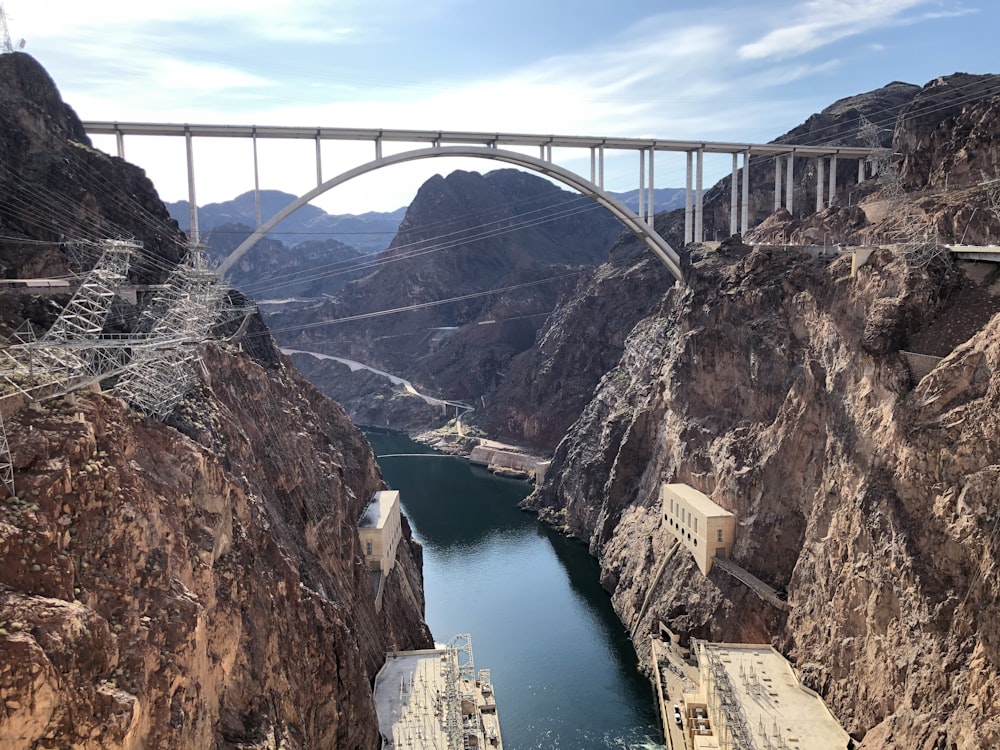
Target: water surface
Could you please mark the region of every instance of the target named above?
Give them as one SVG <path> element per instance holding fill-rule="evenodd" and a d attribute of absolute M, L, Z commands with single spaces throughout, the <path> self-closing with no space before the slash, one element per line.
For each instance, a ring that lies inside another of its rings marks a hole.
<path fill-rule="evenodd" d="M 491 669 L 506 750 L 566 750 L 662 748 L 653 688 L 637 670 L 637 657 L 599 582 L 599 567 L 581 543 L 560 536 L 515 506 L 532 488 L 527 483 L 496 477 L 461 458 L 442 456 L 396 433 L 372 432 L 368 436 L 377 454 L 426 454 L 379 458 L 386 483 L 401 492 L 402 505 L 417 538 L 424 546 L 426 618 L 436 640 L 443 643 L 458 633 L 471 633 L 477 668 Z"/>

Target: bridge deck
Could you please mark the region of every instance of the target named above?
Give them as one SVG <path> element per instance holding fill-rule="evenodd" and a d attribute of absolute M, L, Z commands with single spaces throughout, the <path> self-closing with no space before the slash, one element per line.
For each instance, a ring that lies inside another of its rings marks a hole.
<path fill-rule="evenodd" d="M 665 139 L 510 133 L 475 131 L 440 131 L 320 127 L 118 122 L 110 121 L 88 121 L 83 124 L 87 133 L 93 135 L 132 135 L 298 139 L 373 141 L 463 145 L 595 148 L 684 152 L 704 151 L 710 153 L 749 154 L 753 155 L 838 156 L 850 159 L 866 159 L 872 151 L 868 148 L 825 145 L 770 144 Z"/>

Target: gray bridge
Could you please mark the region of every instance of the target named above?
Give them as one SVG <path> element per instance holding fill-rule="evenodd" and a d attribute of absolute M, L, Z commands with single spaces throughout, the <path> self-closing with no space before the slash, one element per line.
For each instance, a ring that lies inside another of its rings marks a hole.
<path fill-rule="evenodd" d="M 445 131 L 358 129 L 343 128 L 150 123 L 84 122 L 89 135 L 115 135 L 118 155 L 125 158 L 125 136 L 171 136 L 185 139 L 192 242 L 199 241 L 193 138 L 251 138 L 253 146 L 256 230 L 220 265 L 219 274 L 227 272 L 257 241 L 296 210 L 328 190 L 361 175 L 394 164 L 442 156 L 487 158 L 534 170 L 572 188 L 600 203 L 637 234 L 679 281 L 682 277 L 677 253 L 653 230 L 655 158 L 666 151 L 686 155 L 685 243 L 703 238 L 703 154 L 732 154 L 732 176 L 730 204 L 730 234 L 745 233 L 749 227 L 749 161 L 754 155 L 775 159 L 774 207 L 792 210 L 794 158 L 817 159 L 816 211 L 822 210 L 834 194 L 839 159 L 856 160 L 859 182 L 865 178 L 865 165 L 872 153 L 869 148 L 628 138 Z M 316 187 L 267 220 L 261 220 L 257 146 L 258 139 L 315 140 Z M 604 189 L 604 159 L 608 150 L 637 152 L 639 208 L 635 213 Z M 325 140 L 372 142 L 374 159 L 331 178 L 324 179 L 320 144 Z M 589 149 L 590 163 L 589 179 L 552 162 L 552 148 Z M 411 144 L 414 149 L 383 156 L 383 144 L 387 142 Z M 501 147 L 538 148 L 538 157 Z M 825 173 L 829 175 L 829 188 L 824 190 Z"/>

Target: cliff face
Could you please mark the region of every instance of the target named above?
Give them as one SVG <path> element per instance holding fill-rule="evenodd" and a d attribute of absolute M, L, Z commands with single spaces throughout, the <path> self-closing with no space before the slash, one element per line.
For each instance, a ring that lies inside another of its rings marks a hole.
<path fill-rule="evenodd" d="M 111 237 L 130 236 L 141 242 L 149 255 L 163 259 L 167 267 L 184 256 L 176 240 L 176 225 L 169 218 L 152 185 L 141 169 L 91 148 L 90 143 L 76 114 L 64 103 L 47 72 L 31 57 L 22 53 L 0 55 L 0 196 L 4 202 L 0 217 L 0 233 L 31 241 L 21 244 L 8 239 L 0 244 L 0 270 L 6 278 L 27 278 L 65 275 L 73 260 L 67 256 L 64 242 L 79 241 L 78 250 L 92 264 L 97 257 L 86 252 L 89 241 Z M 134 268 L 130 278 L 137 283 L 158 283 L 167 275 L 163 265 L 149 264 Z"/>
<path fill-rule="evenodd" d="M 259 320 L 253 320 L 236 345 L 205 345 L 198 384 L 165 425 L 141 417 L 118 400 L 89 389 L 31 405 L 2 385 L 0 402 L 17 495 L 0 486 L 0 742 L 3 748 L 372 748 L 378 740 L 371 682 L 388 649 L 428 647 L 432 641 L 423 620 L 421 552 L 405 524 L 395 567 L 385 579 L 381 609 L 361 551 L 355 524 L 372 493 L 383 487 L 370 447 L 342 410 L 305 382 L 278 353 Z M 159 281 L 185 251 L 185 244 L 141 170 L 90 149 L 76 119 L 39 65 L 23 54 L 0 55 L 0 225 L 6 238 L 0 249 L 5 275 L 21 278 L 61 273 L 74 262 L 69 243 L 125 235 L 144 240 L 130 281 Z M 44 329 L 59 307 L 59 300 L 6 290 L 0 297 L 0 329 L 13 330 L 27 319 Z M 136 307 L 116 301 L 111 316 L 117 331 L 139 316 Z"/>
<path fill-rule="evenodd" d="M 283 362 L 265 368 L 242 356 L 211 348 L 205 352 L 206 373 L 198 392 L 181 406 L 175 429 L 139 418 L 120 402 L 87 392 L 21 411 L 8 420 L 18 497 L 0 503 L 0 650 L 3 666 L 0 685 L 7 711 L 0 725 L 0 745 L 16 747 L 133 748 L 156 747 L 374 747 L 377 735 L 370 684 L 388 649 L 428 646 L 431 640 L 420 618 L 423 609 L 420 549 L 406 532 L 395 567 L 388 577 L 381 612 L 357 540 L 356 523 L 370 494 L 382 486 L 370 448 L 340 409 L 316 392 Z"/>
<path fill-rule="evenodd" d="M 482 428 L 489 435 L 550 454 L 591 398 L 598 382 L 618 361 L 625 347 L 625 338 L 638 321 L 655 309 L 664 292 L 674 284 L 674 277 L 634 234 L 624 233 L 612 249 L 609 261 L 583 277 L 572 292 L 562 299 L 539 331 L 533 346 L 512 359 L 501 382 L 482 401 L 482 409 L 467 416 L 466 421 Z M 657 229 L 661 229 L 662 217 L 658 217 Z"/>
<path fill-rule="evenodd" d="M 916 386 L 897 349 L 929 322 L 956 280 L 954 270 L 942 267 L 929 276 L 908 271 L 904 263 L 883 250 L 852 279 L 847 258 L 832 262 L 747 248 L 734 241 L 714 252 L 694 250 L 690 288 L 672 290 L 658 313 L 642 321 L 631 334 L 619 365 L 603 379 L 593 399 L 557 450 L 546 484 L 526 501 L 544 518 L 586 541 L 601 561 L 603 580 L 640 650 L 658 618 L 681 633 L 718 640 L 773 641 L 796 662 L 807 683 L 820 691 L 849 731 L 871 748 L 990 747 L 1000 739 L 996 694 L 1000 671 L 998 658 L 996 509 L 999 505 L 1000 445 L 995 426 L 1000 399 L 1000 316 L 962 345 Z M 687 481 L 739 516 L 735 561 L 788 593 L 789 613 L 774 610 L 717 568 L 705 579 L 685 553 L 666 559 L 671 542 L 655 492 L 662 481 Z"/>

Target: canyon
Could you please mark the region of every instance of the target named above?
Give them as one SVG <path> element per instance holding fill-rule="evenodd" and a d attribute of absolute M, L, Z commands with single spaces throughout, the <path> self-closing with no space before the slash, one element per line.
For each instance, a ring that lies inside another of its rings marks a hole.
<path fill-rule="evenodd" d="M 976 749 L 1000 742 L 997 586 L 1000 459 L 1000 280 L 995 265 L 960 262 L 942 252 L 917 265 L 888 241 L 895 228 L 878 179 L 852 186 L 844 176 L 832 205 L 814 214 L 816 172 L 803 159 L 794 172 L 796 214 L 772 210 L 773 164 L 754 164 L 762 179 L 751 200 L 760 225 L 745 236 L 683 248 L 683 285 L 609 219 L 577 214 L 522 236 L 493 237 L 473 255 L 436 253 L 416 266 L 399 259 L 342 286 L 331 300 L 268 314 L 282 346 L 351 358 L 403 376 L 433 395 L 478 402 L 467 422 L 484 433 L 553 454 L 546 480 L 523 504 L 560 532 L 584 541 L 643 662 L 661 623 L 680 636 L 776 644 L 864 748 Z M 326 390 L 344 387 L 351 415 L 302 378 L 256 319 L 246 332 L 229 327 L 201 349 L 198 383 L 165 424 L 149 420 L 94 388 L 35 404 L 7 399 L 3 412 L 17 492 L 0 502 L 1 739 L 12 746 L 71 747 L 369 748 L 377 741 L 370 683 L 387 649 L 426 647 L 420 547 L 407 527 L 379 610 L 354 527 L 372 493 L 384 487 L 370 447 L 350 419 L 414 429 L 444 421 L 435 406 L 416 412 L 362 370 L 352 376 L 295 359 Z M 20 53 L 0 56 L 0 187 L 5 275 L 21 277 L 60 275 L 79 262 L 64 237 L 93 238 L 127 227 L 146 249 L 130 276 L 135 283 L 158 284 L 183 255 L 183 238 L 141 170 L 95 150 L 41 66 Z M 896 185 L 941 241 L 986 243 L 1000 234 L 1000 218 L 984 180 L 998 172 L 997 77 L 956 74 L 919 86 L 897 83 L 835 103 L 783 137 L 789 142 L 816 134 L 852 145 L 862 116 L 882 123 L 881 144 L 900 155 Z M 566 202 L 565 193 L 537 179 L 505 169 L 485 176 L 461 172 L 429 181 L 410 207 L 386 258 L 436 243 L 429 227 L 452 215 L 460 231 L 473 231 L 468 197 L 508 209 L 496 220 L 513 226 L 528 212 Z M 663 482 L 687 482 L 738 516 L 734 560 L 787 595 L 787 609 L 774 608 L 718 569 L 703 577 L 691 559 L 673 553 L 657 494 Z M 309 323 L 441 299 L 474 282 L 496 290 L 540 281 L 544 283 L 387 323 L 365 323 L 330 334 Z M 50 297 L 0 295 L 0 324 L 7 335 L 27 321 L 42 330 L 59 309 Z M 793 248 L 824 243 L 883 245 L 857 268 L 849 254 L 813 255 Z M 723 226 L 730 187 L 724 179 L 705 196 L 708 234 Z M 657 214 L 655 228 L 677 248 L 683 217 L 677 211 Z M 925 374 L 911 371 L 906 351 L 942 358 Z M 119 304 L 110 326 L 125 329 L 138 311 Z M 311 249 L 322 259 L 347 251 L 329 244 Z M 270 260 L 247 272 L 277 275 Z"/>

